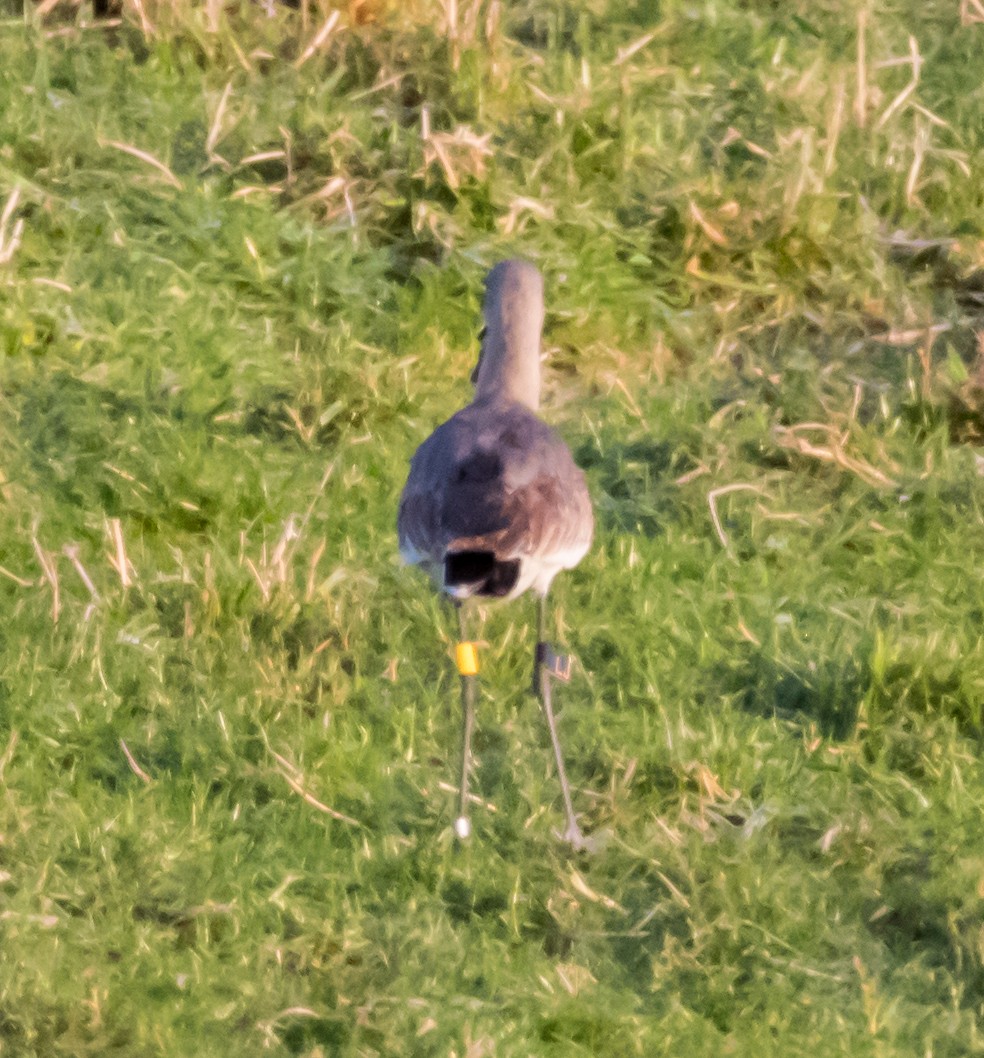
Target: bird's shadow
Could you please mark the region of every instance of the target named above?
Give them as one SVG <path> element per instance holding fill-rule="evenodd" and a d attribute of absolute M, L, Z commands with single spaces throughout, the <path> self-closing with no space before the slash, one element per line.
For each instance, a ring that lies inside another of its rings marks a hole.
<path fill-rule="evenodd" d="M 670 442 L 643 438 L 627 441 L 620 441 L 601 436 L 583 440 L 574 450 L 575 460 L 588 476 L 599 526 L 605 529 L 654 536 L 662 535 L 664 525 L 675 517 L 676 490 L 672 480 L 682 472 L 677 451 Z"/>
<path fill-rule="evenodd" d="M 856 728 L 861 706 L 871 685 L 871 671 L 866 661 L 850 657 L 806 661 L 796 666 L 781 663 L 750 644 L 747 650 L 737 650 L 727 658 L 703 672 L 698 698 L 703 699 L 709 708 L 722 699 L 728 699 L 744 711 L 754 715 L 815 725 L 817 733 L 837 741 L 848 738 Z"/>

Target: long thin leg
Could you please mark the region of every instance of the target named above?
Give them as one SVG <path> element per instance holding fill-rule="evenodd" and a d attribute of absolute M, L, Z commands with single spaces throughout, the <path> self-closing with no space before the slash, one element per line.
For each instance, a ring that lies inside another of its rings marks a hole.
<path fill-rule="evenodd" d="M 458 811 L 454 826 L 455 832 L 459 839 L 464 840 L 470 836 L 471 826 L 468 814 L 468 784 L 471 759 L 471 742 L 475 713 L 475 697 L 477 677 L 477 667 L 475 663 L 474 645 L 468 639 L 463 605 L 459 603 L 457 607 L 459 620 L 460 640 L 458 646 L 457 659 L 461 682 L 463 716 Z"/>
<path fill-rule="evenodd" d="M 585 848 L 587 843 L 576 819 L 555 718 L 552 707 L 552 695 L 551 676 L 566 678 L 569 673 L 569 661 L 556 655 L 546 641 L 546 596 L 540 596 L 538 603 L 538 639 L 536 649 L 536 669 L 534 679 L 537 694 L 547 722 L 555 757 L 558 775 L 564 802 L 567 826 L 561 838 L 577 849 Z"/>

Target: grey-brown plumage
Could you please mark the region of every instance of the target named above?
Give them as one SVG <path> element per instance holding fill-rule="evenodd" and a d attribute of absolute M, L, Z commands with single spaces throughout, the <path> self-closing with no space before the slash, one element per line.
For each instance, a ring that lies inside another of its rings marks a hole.
<path fill-rule="evenodd" d="M 505 261 L 492 270 L 487 281 L 486 330 L 477 375 L 475 400 L 438 428 L 417 450 L 400 504 L 398 527 L 401 554 L 407 562 L 424 566 L 443 590 L 457 599 L 480 595 L 511 598 L 529 589 L 542 596 L 559 570 L 575 566 L 589 549 L 594 521 L 584 477 L 563 441 L 534 414 L 539 402 L 539 341 L 543 315 L 542 280 L 535 267 L 520 261 Z"/>
<path fill-rule="evenodd" d="M 475 396 L 471 403 L 434 431 L 415 453 L 398 512 L 399 548 L 405 561 L 425 567 L 439 588 L 460 603 L 472 596 L 511 598 L 531 589 L 540 599 L 535 684 L 550 730 L 567 816 L 564 838 L 577 848 L 586 845 L 575 817 L 551 703 L 550 677 L 564 676 L 565 664 L 545 643 L 545 599 L 552 580 L 561 569 L 574 567 L 589 549 L 593 531 L 593 515 L 585 480 L 566 445 L 537 415 L 540 386 L 540 339 L 544 315 L 542 276 L 531 264 L 511 259 L 494 267 L 487 278 L 483 310 L 485 329 L 479 362 L 474 374 Z M 457 835 L 464 840 L 470 833 L 467 792 L 475 691 L 474 672 L 462 671 L 464 718 Z M 466 638 L 464 616 L 459 606 L 463 642 Z"/>

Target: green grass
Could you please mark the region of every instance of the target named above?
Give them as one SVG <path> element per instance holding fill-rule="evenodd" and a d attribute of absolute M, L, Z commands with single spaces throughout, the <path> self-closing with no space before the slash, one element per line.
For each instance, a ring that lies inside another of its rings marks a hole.
<path fill-rule="evenodd" d="M 363 10 L 303 58 L 328 10 L 262 16 L 254 6 L 128 5 L 119 28 L 93 29 L 85 6 L 38 25 L 6 3 L 0 36 L 0 328 L 0 1055 L 609 1056 L 961 1056 L 984 1053 L 984 526 L 981 473 L 984 301 L 984 103 L 981 24 L 960 25 L 956 3 L 895 2 L 861 20 L 849 3 L 461 3 L 454 34 L 423 5 Z M 468 396 L 484 269 L 510 253 L 535 259 L 548 280 L 546 417 L 563 432 L 589 476 L 599 527 L 591 554 L 555 587 L 559 637 L 581 661 L 573 683 L 558 690 L 563 737 L 583 825 L 607 841 L 602 853 L 572 857 L 552 836 L 563 819 L 544 726 L 528 693 L 533 604 L 489 608 L 485 630 L 473 842 L 458 850 L 450 837 L 459 707 L 449 618 L 421 577 L 397 565 L 394 516 L 411 451 Z"/>

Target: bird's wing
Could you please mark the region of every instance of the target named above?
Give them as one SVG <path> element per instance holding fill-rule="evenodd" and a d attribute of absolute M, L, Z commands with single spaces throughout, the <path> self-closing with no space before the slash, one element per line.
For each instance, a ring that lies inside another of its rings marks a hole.
<path fill-rule="evenodd" d="M 491 408 L 473 404 L 437 429 L 416 452 L 401 502 L 398 523 L 401 551 L 408 560 L 439 564 L 448 549 L 492 549 L 501 559 L 548 553 L 582 555 L 590 543 L 593 527 L 592 510 L 584 478 L 563 441 L 532 413 L 518 405 Z"/>

